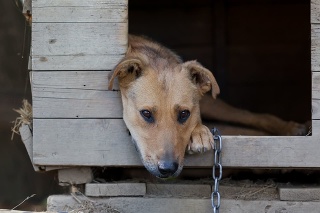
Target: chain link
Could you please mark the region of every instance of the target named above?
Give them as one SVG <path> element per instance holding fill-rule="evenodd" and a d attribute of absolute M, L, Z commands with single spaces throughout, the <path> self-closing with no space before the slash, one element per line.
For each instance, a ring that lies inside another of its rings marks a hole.
<path fill-rule="evenodd" d="M 219 130 L 215 128 L 214 127 L 211 131 L 214 137 L 214 162 L 213 169 L 212 173 L 214 182 L 213 191 L 211 195 L 211 200 L 213 211 L 213 213 L 219 213 L 220 203 L 219 183 L 222 178 L 222 165 L 221 161 L 222 139 Z"/>

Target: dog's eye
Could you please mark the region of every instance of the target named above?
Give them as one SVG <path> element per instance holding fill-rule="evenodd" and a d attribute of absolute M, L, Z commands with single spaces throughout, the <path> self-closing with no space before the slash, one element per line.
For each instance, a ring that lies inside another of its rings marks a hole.
<path fill-rule="evenodd" d="M 190 111 L 188 110 L 182 110 L 184 111 L 180 111 L 178 117 L 178 122 L 182 124 L 183 123 L 188 119 L 190 115 Z"/>
<path fill-rule="evenodd" d="M 154 121 L 154 120 L 153 116 L 151 112 L 147 110 L 141 110 L 140 113 L 146 122 L 147 121 L 149 123 L 153 123 Z"/>

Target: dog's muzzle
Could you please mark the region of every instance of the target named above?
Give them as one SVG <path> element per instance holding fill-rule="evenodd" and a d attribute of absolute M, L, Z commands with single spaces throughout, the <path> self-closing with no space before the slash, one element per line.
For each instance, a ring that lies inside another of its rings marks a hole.
<path fill-rule="evenodd" d="M 180 165 L 178 162 L 171 160 L 167 159 L 163 160 L 159 160 L 157 164 L 155 164 L 149 161 L 146 161 L 142 156 L 139 148 L 135 139 L 132 136 L 132 141 L 136 149 L 139 154 L 141 160 L 146 169 L 153 175 L 159 178 L 166 178 L 175 177 L 179 175 L 182 170 L 183 166 L 184 165 Z"/>

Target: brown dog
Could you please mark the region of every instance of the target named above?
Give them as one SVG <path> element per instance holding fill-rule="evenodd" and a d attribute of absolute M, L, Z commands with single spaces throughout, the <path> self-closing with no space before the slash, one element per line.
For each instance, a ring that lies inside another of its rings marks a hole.
<path fill-rule="evenodd" d="M 175 53 L 157 43 L 145 38 L 131 35 L 127 52 L 124 58 L 114 69 L 109 83 L 109 89 L 112 89 L 114 79 L 118 76 L 123 105 L 123 118 L 132 136 L 133 141 L 147 170 L 154 175 L 161 178 L 176 176 L 181 172 L 186 149 L 192 152 L 203 152 L 213 148 L 213 137 L 208 128 L 202 124 L 200 114 L 200 100 L 206 92 L 211 91 L 211 99 L 204 95 L 202 110 L 207 117 L 232 122 L 237 122 L 257 127 L 273 133 L 290 134 L 302 131 L 302 126 L 295 123 L 288 123 L 270 115 L 259 115 L 234 108 L 219 100 L 213 102 L 219 92 L 219 87 L 212 73 L 196 61 L 183 62 Z"/>

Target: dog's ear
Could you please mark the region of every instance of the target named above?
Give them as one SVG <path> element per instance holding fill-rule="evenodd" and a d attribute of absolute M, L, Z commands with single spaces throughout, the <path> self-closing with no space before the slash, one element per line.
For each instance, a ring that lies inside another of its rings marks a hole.
<path fill-rule="evenodd" d="M 196 84 L 201 94 L 203 94 L 211 90 L 212 94 L 212 97 L 215 98 L 220 92 L 220 90 L 216 80 L 210 70 L 209 70 L 204 67 L 199 63 L 196 61 L 190 61 L 183 63 L 183 65 L 190 73 L 192 81 Z"/>
<path fill-rule="evenodd" d="M 141 74 L 143 68 L 143 64 L 141 60 L 136 58 L 125 58 L 117 65 L 116 66 L 111 73 L 110 72 L 109 79 L 108 90 L 112 90 L 114 81 L 116 77 L 123 78 L 130 74 L 135 78 L 139 77 Z"/>

